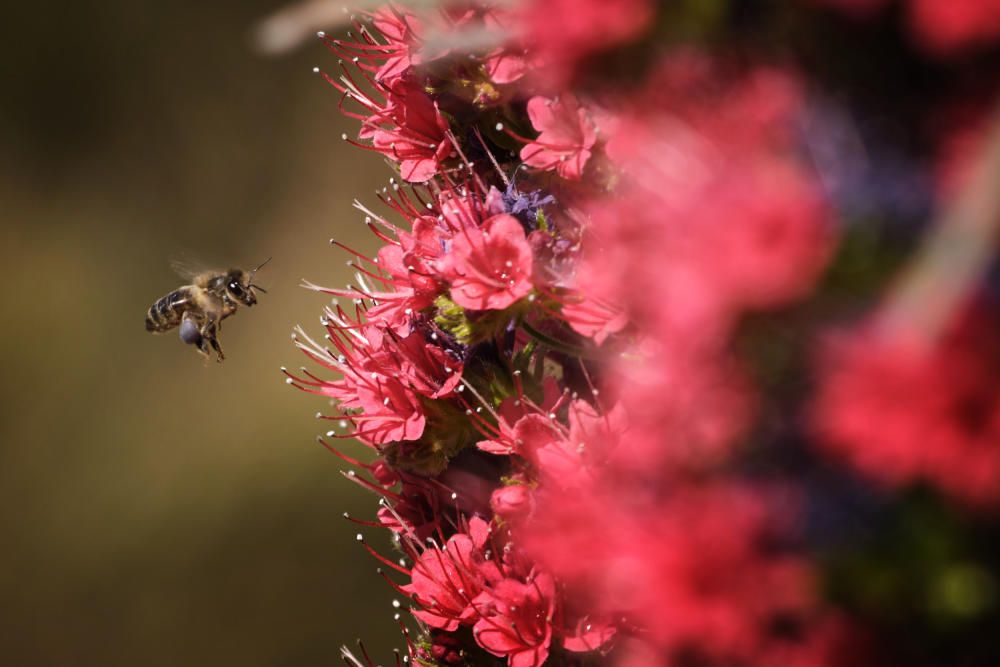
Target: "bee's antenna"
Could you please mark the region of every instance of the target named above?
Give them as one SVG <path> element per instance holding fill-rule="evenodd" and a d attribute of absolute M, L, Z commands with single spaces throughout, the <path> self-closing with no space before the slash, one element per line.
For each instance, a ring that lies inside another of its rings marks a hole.
<path fill-rule="evenodd" d="M 248 286 L 252 288 L 260 291 L 263 293 L 267 293 L 267 290 L 259 286 L 252 283 L 253 278 L 256 272 L 270 261 L 273 257 L 268 257 L 267 259 L 249 272 Z"/>
<path fill-rule="evenodd" d="M 266 260 L 256 267 L 250 271 L 250 276 L 252 281 L 252 278 L 258 270 L 268 263 L 270 260 L 271 262 L 272 257 L 268 257 Z"/>

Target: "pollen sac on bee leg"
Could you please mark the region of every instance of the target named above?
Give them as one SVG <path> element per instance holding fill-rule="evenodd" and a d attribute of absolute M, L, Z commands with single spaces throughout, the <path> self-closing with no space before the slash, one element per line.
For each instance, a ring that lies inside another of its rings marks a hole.
<path fill-rule="evenodd" d="M 188 344 L 195 344 L 199 343 L 202 337 L 198 325 L 190 319 L 184 319 L 179 326 L 179 335 L 181 340 Z"/>

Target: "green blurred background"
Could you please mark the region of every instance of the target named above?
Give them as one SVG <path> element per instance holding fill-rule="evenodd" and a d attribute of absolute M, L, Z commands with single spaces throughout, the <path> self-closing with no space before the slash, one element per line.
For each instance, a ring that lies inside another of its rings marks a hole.
<path fill-rule="evenodd" d="M 375 501 L 339 476 L 340 462 L 315 443 L 323 401 L 285 386 L 278 366 L 305 362 L 288 340 L 294 323 L 317 329 L 323 299 L 297 286 L 301 277 L 336 286 L 348 281 L 345 257 L 326 244 L 331 235 L 373 247 L 349 202 L 374 191 L 390 174 L 376 157 L 346 147 L 338 137 L 351 126 L 336 112 L 337 93 L 310 72 L 314 64 L 333 66 L 333 57 L 313 42 L 284 57 L 266 58 L 256 53 L 249 37 L 256 22 L 282 3 L 241 0 L 162 2 L 114 0 L 102 2 L 22 3 L 5 6 L 0 32 L 0 268 L 4 276 L 0 413 L 0 662 L 13 665 L 337 665 L 339 645 L 364 636 L 384 660 L 398 640 L 389 594 L 341 513 L 372 514 Z M 195 258 L 210 264 L 248 266 L 274 256 L 259 280 L 270 290 L 257 309 L 240 311 L 222 335 L 227 362 L 206 364 L 173 334 L 154 338 L 141 324 L 150 302 L 180 284 L 169 268 L 171 258 Z"/>

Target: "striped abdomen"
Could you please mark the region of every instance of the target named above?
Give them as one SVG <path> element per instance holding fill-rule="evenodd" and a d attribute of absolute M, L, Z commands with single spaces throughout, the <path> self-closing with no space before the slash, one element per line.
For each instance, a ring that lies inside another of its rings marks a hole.
<path fill-rule="evenodd" d="M 190 286 L 185 286 L 171 292 L 157 300 L 147 311 L 145 323 L 147 331 L 156 332 L 163 332 L 179 325 L 183 316 L 194 304 L 194 296 L 191 292 Z"/>

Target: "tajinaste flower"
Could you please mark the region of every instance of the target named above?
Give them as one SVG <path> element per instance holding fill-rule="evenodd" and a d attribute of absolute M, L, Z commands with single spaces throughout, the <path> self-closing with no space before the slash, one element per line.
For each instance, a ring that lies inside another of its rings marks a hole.
<path fill-rule="evenodd" d="M 496 564 L 485 557 L 488 548 L 489 528 L 482 519 L 473 518 L 469 526 L 469 534 L 460 533 L 452 536 L 441 548 L 427 548 L 416 560 L 411 570 L 411 582 L 401 589 L 411 595 L 420 608 L 414 611 L 414 616 L 433 627 L 452 632 L 461 624 L 470 625 L 479 618 L 480 612 L 475 601 L 490 582 L 498 583 L 504 578 Z"/>
<path fill-rule="evenodd" d="M 473 628 L 473 635 L 481 646 L 494 655 L 507 658 L 509 667 L 541 667 L 546 661 L 552 639 L 556 592 L 555 583 L 551 576 L 543 573 L 529 575 L 524 582 L 513 579 L 503 579 L 477 596 L 475 602 L 480 612 L 480 618 Z"/>
<path fill-rule="evenodd" d="M 342 417 L 358 426 L 352 435 L 371 444 L 380 445 L 390 442 L 417 440 L 423 433 L 426 422 L 425 408 L 419 397 L 440 398 L 450 395 L 457 386 L 462 372 L 462 361 L 453 353 L 436 345 L 425 332 L 419 329 L 404 338 L 361 322 L 362 310 L 354 320 L 339 308 L 326 310 L 327 340 L 337 349 L 336 353 L 318 344 L 300 330 L 296 335 L 296 344 L 316 362 L 342 374 L 340 380 L 322 380 L 308 373 L 301 377 L 288 373 L 291 382 L 311 392 L 335 399 L 346 413 Z"/>
<path fill-rule="evenodd" d="M 705 13 L 689 26 L 682 7 L 642 0 L 546 3 L 526 0 L 499 6 L 465 2 L 423 12 L 397 5 L 357 21 L 351 42 L 327 41 L 348 64 L 335 82 L 361 125 L 357 144 L 387 157 L 400 172 L 378 196 L 395 214 L 383 217 L 356 203 L 383 247 L 371 256 L 351 250 L 355 285 L 318 289 L 337 301 L 323 313 L 324 342 L 297 331 L 297 345 L 328 373 L 288 373 L 291 382 L 336 404 L 329 438 L 356 437 L 372 449 L 373 462 L 358 461 L 330 447 L 353 467 L 347 477 L 381 497 L 375 520 L 358 523 L 388 529 L 401 561 L 374 552 L 392 586 L 408 600 L 417 626 L 411 657 L 423 664 L 758 666 L 868 664 L 843 652 L 866 610 L 842 605 L 812 520 L 812 479 L 833 474 L 818 453 L 832 453 L 891 490 L 922 483 L 979 510 L 1000 502 L 1000 474 L 996 323 L 981 317 L 920 350 L 867 324 L 825 346 L 815 397 L 804 396 L 802 349 L 840 313 L 845 292 L 871 290 L 878 276 L 858 287 L 852 253 L 882 240 L 854 238 L 866 222 L 837 226 L 830 199 L 837 196 L 802 131 L 824 79 L 780 62 L 779 50 L 763 59 L 748 39 L 736 57 L 676 45 L 704 32 L 717 46 L 747 22 L 766 34 L 789 15 L 807 25 L 812 14 L 765 7 Z M 913 25 L 945 12 L 924 46 L 949 53 L 993 39 L 984 0 L 937 7 L 906 0 Z M 920 603 L 940 614 L 966 589 L 943 576 Z M 864 12 L 879 3 L 831 1 Z M 624 66 L 638 75 L 612 79 Z"/>
<path fill-rule="evenodd" d="M 597 139 L 597 127 L 586 109 L 571 95 L 566 94 L 555 100 L 537 96 L 528 101 L 527 111 L 533 127 L 541 134 L 521 149 L 520 155 L 525 164 L 544 170 L 554 170 L 560 177 L 570 180 L 579 180 L 591 155 L 591 151 Z"/>
<path fill-rule="evenodd" d="M 506 309 L 532 292 L 532 254 L 520 222 L 512 216 L 503 214 L 489 218 L 479 227 L 465 227 L 453 237 L 449 253 L 445 256 L 443 272 L 451 283 L 451 299 L 460 306 L 478 311 Z"/>
<path fill-rule="evenodd" d="M 893 488 L 925 481 L 962 503 L 981 508 L 1000 505 L 1000 347 L 996 321 L 977 308 L 956 321 L 946 337 L 929 346 L 917 335 L 885 335 L 874 323 L 831 338 L 822 354 L 820 384 L 812 415 L 813 424 L 822 445 L 867 476 Z"/>
<path fill-rule="evenodd" d="M 385 88 L 386 102 L 363 123 L 359 136 L 363 140 L 370 140 L 374 148 L 391 159 L 400 163 L 400 175 L 406 181 L 419 183 L 428 181 L 437 173 L 443 161 L 457 154 L 448 137 L 449 125 L 434 101 L 413 82 L 399 79 L 392 87 Z"/>

